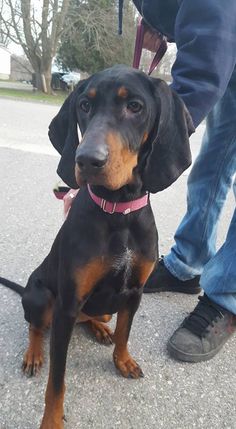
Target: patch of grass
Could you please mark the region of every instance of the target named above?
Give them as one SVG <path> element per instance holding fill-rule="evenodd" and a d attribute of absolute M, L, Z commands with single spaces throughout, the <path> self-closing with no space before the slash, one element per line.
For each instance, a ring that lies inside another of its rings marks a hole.
<path fill-rule="evenodd" d="M 69 95 L 65 92 L 58 92 L 57 91 L 55 95 L 48 95 L 38 91 L 23 90 L 13 89 L 4 88 L 0 88 L 0 97 L 3 97 L 17 99 L 27 101 L 33 101 L 41 103 L 54 104 L 60 105 L 64 102 L 65 98 Z"/>

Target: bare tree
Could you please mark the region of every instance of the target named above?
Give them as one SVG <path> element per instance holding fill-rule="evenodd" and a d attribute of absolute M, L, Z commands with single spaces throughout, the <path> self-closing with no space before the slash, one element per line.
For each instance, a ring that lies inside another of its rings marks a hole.
<path fill-rule="evenodd" d="M 35 73 L 36 87 L 41 90 L 47 93 L 51 93 L 51 69 L 53 57 L 55 56 L 59 40 L 62 34 L 66 16 L 68 11 L 70 0 L 44 0 L 40 1 L 28 0 L 0 0 L 0 19 L 2 32 L 5 36 L 15 43 L 20 44 Z"/>
<path fill-rule="evenodd" d="M 9 39 L 7 35 L 4 30 L 4 25 L 1 18 L 3 11 L 3 1 L 1 1 L 0 4 L 0 45 L 7 47 L 9 43 Z"/>
<path fill-rule="evenodd" d="M 66 20 L 66 30 L 60 43 L 57 59 L 59 63 L 68 68 L 74 68 L 91 73 L 110 66 L 116 63 L 132 64 L 135 35 L 135 8 L 130 0 L 126 0 L 124 7 L 123 37 L 118 35 L 118 27 L 117 0 L 71 0 L 71 3 Z"/>
<path fill-rule="evenodd" d="M 106 1 L 102 0 L 89 0 L 84 5 L 82 1 L 78 11 L 75 15 L 74 24 L 81 29 L 81 36 L 87 37 L 88 43 L 87 49 L 92 53 L 92 51 L 98 52 L 104 60 L 105 65 L 110 65 L 120 61 L 121 58 L 123 62 L 131 63 L 132 59 L 134 39 L 135 35 L 135 9 L 131 1 L 126 1 L 124 7 L 124 14 L 123 35 L 122 37 L 118 35 L 118 27 L 117 2 L 113 0 Z M 70 28 L 70 32 L 72 32 L 72 28 Z"/>

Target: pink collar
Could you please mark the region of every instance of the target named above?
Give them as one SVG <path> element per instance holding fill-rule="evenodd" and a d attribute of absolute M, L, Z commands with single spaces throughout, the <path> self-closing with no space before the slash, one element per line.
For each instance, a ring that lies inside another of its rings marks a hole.
<path fill-rule="evenodd" d="M 144 207 L 148 204 L 149 199 L 149 195 L 147 194 L 146 194 L 142 197 L 135 200 L 130 201 L 126 202 L 111 202 L 104 199 L 95 195 L 92 191 L 89 185 L 88 186 L 88 191 L 93 201 L 105 212 L 110 214 L 117 213 L 121 213 L 125 215 L 126 215 L 132 212 L 140 209 Z"/>

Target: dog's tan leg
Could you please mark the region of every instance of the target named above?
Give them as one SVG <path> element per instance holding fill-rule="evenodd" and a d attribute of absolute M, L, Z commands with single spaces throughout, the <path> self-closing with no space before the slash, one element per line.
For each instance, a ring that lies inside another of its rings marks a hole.
<path fill-rule="evenodd" d="M 41 318 L 41 326 L 36 328 L 32 322 L 29 326 L 29 344 L 27 349 L 24 355 L 22 367 L 24 373 L 29 376 L 37 375 L 43 363 L 43 338 L 45 329 L 49 327 L 51 323 L 52 317 L 52 313 L 53 305 L 52 301 L 50 301 Z"/>
<path fill-rule="evenodd" d="M 39 371 L 42 365 L 43 361 L 43 329 L 38 329 L 31 325 L 29 327 L 29 345 L 27 350 L 25 353 L 23 360 L 22 368 L 25 374 L 30 376 L 31 375 L 36 375 Z"/>
<path fill-rule="evenodd" d="M 63 404 L 65 388 L 64 379 L 67 351 L 73 327 L 76 321 L 76 316 L 77 308 L 81 308 L 98 280 L 108 271 L 109 265 L 99 258 L 92 261 L 82 268 L 77 269 L 74 274 L 74 290 L 71 296 L 71 307 L 66 298 L 63 302 L 58 299 L 55 305 L 51 335 L 50 358 L 50 370 L 45 399 L 45 411 L 40 429 L 63 429 Z M 73 305 L 74 300 L 78 305 Z M 66 289 L 60 288 L 68 291 L 68 284 Z"/>
<path fill-rule="evenodd" d="M 106 323 L 101 322 L 94 319 L 92 319 L 86 323 L 88 324 L 88 325 L 91 329 L 93 333 L 94 333 L 97 340 L 97 341 L 106 345 L 109 345 L 113 343 L 113 335 L 112 331 L 109 326 L 106 325 Z"/>
<path fill-rule="evenodd" d="M 97 341 L 103 344 L 107 345 L 112 344 L 112 340 L 113 334 L 110 328 L 105 324 L 110 321 L 112 317 L 111 315 L 105 315 L 93 317 L 87 316 L 84 312 L 80 312 L 78 320 L 79 323 L 86 323 L 95 335 Z"/>
<path fill-rule="evenodd" d="M 141 299 L 142 289 L 150 274 L 154 266 L 154 262 L 145 260 L 141 258 L 137 258 L 133 267 L 133 278 L 135 278 L 137 286 L 136 289 L 137 291 L 133 298 L 130 298 L 125 308 L 118 312 L 116 329 L 113 338 L 115 345 L 113 356 L 114 362 L 116 366 L 124 377 L 138 378 L 143 376 L 142 370 L 135 360 L 130 356 L 127 345 L 129 335 L 134 315 L 139 305 Z"/>
<path fill-rule="evenodd" d="M 45 398 L 46 405 L 44 414 L 40 429 L 64 429 L 63 414 L 63 407 L 65 388 L 64 381 L 59 392 L 55 393 L 53 382 L 52 370 L 50 369 L 49 377 L 48 382 Z"/>
<path fill-rule="evenodd" d="M 55 305 L 52 326 L 50 344 L 50 368 L 48 381 L 45 398 L 45 409 L 43 418 L 40 429 L 63 429 L 64 425 L 63 420 L 63 405 L 65 389 L 64 377 L 65 373 L 66 359 L 68 347 L 74 324 L 76 320 L 76 315 L 68 309 L 63 308 L 58 298 L 58 300 Z"/>
<path fill-rule="evenodd" d="M 130 329 L 132 321 L 131 318 L 134 318 L 130 315 L 130 311 L 127 309 L 118 312 L 117 323 L 113 339 L 115 344 L 115 348 L 114 350 L 113 357 L 115 365 L 124 377 L 139 378 L 143 376 L 141 368 L 131 356 L 129 353 L 127 345 L 129 334 Z"/>

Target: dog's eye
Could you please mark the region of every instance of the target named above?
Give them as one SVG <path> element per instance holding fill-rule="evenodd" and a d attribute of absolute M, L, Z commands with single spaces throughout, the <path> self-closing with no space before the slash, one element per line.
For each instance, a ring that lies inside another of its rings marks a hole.
<path fill-rule="evenodd" d="M 89 113 L 91 106 L 88 100 L 82 100 L 79 105 L 81 109 L 82 110 L 86 113 Z"/>
<path fill-rule="evenodd" d="M 142 105 L 140 102 L 135 101 L 131 101 L 127 103 L 127 109 L 131 111 L 133 113 L 137 113 L 141 111 L 143 106 Z"/>

